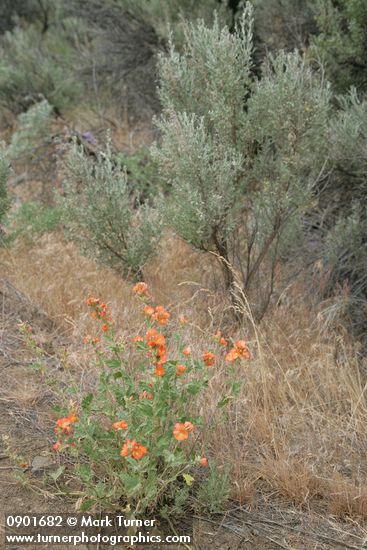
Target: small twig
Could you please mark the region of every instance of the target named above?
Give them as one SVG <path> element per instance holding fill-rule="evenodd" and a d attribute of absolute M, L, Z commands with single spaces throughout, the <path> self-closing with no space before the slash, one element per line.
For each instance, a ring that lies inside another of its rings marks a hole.
<path fill-rule="evenodd" d="M 284 529 L 288 529 L 294 532 L 316 539 L 320 539 L 326 542 L 337 544 L 346 548 L 353 550 L 361 550 L 362 547 L 358 547 L 347 543 L 343 541 L 324 535 L 310 531 L 306 531 L 306 530 L 295 527 L 288 524 L 286 525 L 276 521 L 263 518 L 259 518 L 258 520 L 254 519 L 254 523 L 260 523 L 272 525 L 280 527 Z M 242 521 L 243 520 L 237 516 L 233 516 Z"/>
<path fill-rule="evenodd" d="M 3 466 L 5 467 L 0 467 L 0 470 L 4 470 L 2 471 L 9 470 L 20 470 L 25 471 L 31 469 L 28 467 L 24 468 L 15 466 Z"/>
<path fill-rule="evenodd" d="M 169 517 L 164 518 L 167 520 L 172 530 L 177 537 L 178 535 L 172 523 L 169 518 Z M 183 544 L 188 550 L 192 550 L 193 549 L 184 542 L 183 542 L 179 544 Z"/>
<path fill-rule="evenodd" d="M 259 528 L 254 526 L 251 522 L 242 522 L 256 532 L 257 530 L 257 535 L 265 538 L 284 550 L 290 550 L 288 546 L 287 547 L 283 545 L 277 541 L 273 539 L 266 534 L 262 532 Z M 239 537 L 243 538 L 243 533 L 240 533 L 239 530 L 230 525 L 226 524 L 222 522 L 220 526 L 234 533 Z M 214 524 L 218 523 L 207 518 L 196 516 L 192 516 L 196 519 L 208 522 Z"/>

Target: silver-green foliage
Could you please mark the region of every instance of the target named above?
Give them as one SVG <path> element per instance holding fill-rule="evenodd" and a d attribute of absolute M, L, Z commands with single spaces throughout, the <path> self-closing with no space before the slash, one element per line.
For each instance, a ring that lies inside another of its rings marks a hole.
<path fill-rule="evenodd" d="M 115 162 L 109 144 L 106 151 L 98 154 L 95 160 L 87 156 L 82 149 L 75 146 L 69 156 L 67 164 L 68 174 L 65 186 L 65 196 L 63 200 L 68 234 L 81 248 L 84 253 L 119 271 L 123 275 L 129 277 L 139 277 L 147 260 L 156 248 L 160 234 L 160 223 L 155 211 L 148 204 L 135 209 L 133 205 L 126 174 Z"/>
<path fill-rule="evenodd" d="M 10 206 L 10 199 L 8 193 L 7 187 L 7 183 L 10 173 L 11 169 L 8 158 L 6 148 L 4 143 L 0 143 L 0 222 L 1 224 Z"/>
<path fill-rule="evenodd" d="M 356 334 L 360 336 L 366 334 L 366 323 L 365 306 L 367 295 L 367 218 L 365 205 L 367 200 L 367 101 L 358 99 L 356 91 L 352 90 L 348 96 L 341 99 L 341 107 L 331 120 L 328 144 L 330 161 L 330 182 L 321 199 L 328 202 L 329 222 L 322 252 L 329 278 L 325 290 L 328 295 L 338 294 L 338 288 L 348 289 L 348 295 L 344 295 L 343 304 Z"/>
<path fill-rule="evenodd" d="M 206 479 L 202 483 L 196 496 L 194 507 L 199 513 L 210 514 L 221 513 L 225 510 L 225 506 L 229 498 L 230 490 L 230 486 L 228 470 L 226 469 L 219 470 L 216 466 L 210 465 Z"/>
<path fill-rule="evenodd" d="M 33 244 L 35 240 L 44 234 L 51 232 L 62 223 L 62 218 L 63 212 L 61 206 L 48 206 L 36 201 L 24 202 L 15 212 L 9 214 L 7 221 L 7 234 L 5 240 L 7 244 L 12 244 L 16 239 L 21 239 L 28 244 Z"/>
<path fill-rule="evenodd" d="M 248 294 L 263 284 L 263 303 L 259 305 L 258 316 L 263 314 L 273 289 L 275 268 L 281 257 L 291 252 L 301 229 L 302 215 L 310 203 L 314 187 L 323 171 L 326 155 L 325 135 L 330 107 L 330 94 L 328 86 L 311 69 L 298 52 L 269 57 L 264 65 L 262 79 L 251 77 L 252 51 L 252 8 L 248 3 L 234 34 L 226 27 L 221 28 L 216 20 L 210 29 L 202 22 L 187 24 L 185 28 L 185 44 L 180 54 L 171 43 L 168 55 L 160 57 L 160 97 L 164 110 L 158 124 L 162 134 L 161 143 L 152 150 L 159 164 L 162 178 L 171 190 L 171 196 L 163 205 L 171 225 L 182 237 L 201 249 L 214 251 L 222 257 L 227 286 L 233 292 L 234 278 L 228 262 L 237 270 L 243 290 Z"/>
<path fill-rule="evenodd" d="M 75 78 L 76 55 L 66 31 L 53 32 L 49 30 L 45 35 L 41 35 L 36 25 L 30 25 L 25 28 L 16 27 L 12 32 L 5 33 L 0 42 L 0 104 L 5 107 L 15 112 L 20 112 L 26 109 L 35 102 L 45 99 L 55 108 L 61 111 L 70 105 L 76 98 L 80 97 L 81 85 Z M 64 20 L 64 28 L 68 28 L 72 22 Z"/>
<path fill-rule="evenodd" d="M 53 109 L 46 99 L 30 107 L 26 112 L 18 115 L 18 129 L 13 133 L 8 150 L 9 157 L 14 160 L 24 160 L 34 155 L 35 151 L 49 138 L 50 130 L 51 117 Z"/>
<path fill-rule="evenodd" d="M 219 10 L 220 18 L 224 19 L 229 16 L 229 12 L 224 5 L 220 5 L 217 0 L 171 0 L 164 2 L 160 0 L 116 0 L 121 7 L 126 8 L 140 16 L 153 26 L 159 37 L 165 39 L 168 35 L 171 28 L 175 34 L 175 40 L 181 42 L 182 38 L 182 28 L 180 22 L 184 19 L 193 21 L 199 18 L 204 20 L 209 25 L 212 21 L 215 10 Z"/>

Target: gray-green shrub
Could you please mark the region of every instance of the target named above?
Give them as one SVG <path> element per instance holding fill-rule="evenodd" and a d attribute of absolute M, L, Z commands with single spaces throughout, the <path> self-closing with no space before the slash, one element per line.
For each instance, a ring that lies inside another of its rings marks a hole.
<path fill-rule="evenodd" d="M 12 135 L 8 149 L 8 153 L 11 159 L 24 161 L 29 160 L 34 157 L 37 150 L 45 144 L 50 138 L 50 126 L 52 118 L 52 113 L 53 109 L 46 99 L 30 107 L 26 112 L 22 113 L 18 116 L 18 125 L 17 129 Z"/>
<path fill-rule="evenodd" d="M 259 319 L 264 314 L 274 288 L 276 272 L 281 260 L 295 251 L 302 226 L 302 216 L 310 204 L 315 186 L 323 171 L 326 152 L 325 140 L 330 100 L 329 86 L 317 76 L 297 52 L 270 57 L 264 65 L 262 79 L 251 79 L 252 51 L 252 9 L 248 3 L 235 33 L 231 34 L 226 26 L 221 28 L 217 20 L 210 29 L 202 22 L 185 25 L 185 40 L 181 54 L 171 43 L 168 55 L 160 57 L 160 98 L 165 110 L 157 123 L 163 138 L 152 151 L 159 164 L 162 179 L 171 190 L 169 198 L 161 202 L 166 218 L 178 234 L 198 248 L 216 253 L 220 258 L 228 290 L 236 307 L 244 307 L 236 293 L 236 281 L 254 307 Z"/>
<path fill-rule="evenodd" d="M 30 25 L 25 28 L 16 28 L 11 32 L 5 33 L 0 42 L 0 105 L 16 113 L 26 110 L 33 104 L 45 99 L 58 111 L 62 111 L 73 103 L 81 95 L 81 84 L 75 77 L 76 54 L 68 37 L 67 32 L 60 29 L 56 32 L 52 30 L 42 35 L 36 25 Z M 65 21 L 65 28 L 73 22 Z"/>
<path fill-rule="evenodd" d="M 322 214 L 324 233 L 320 255 L 323 261 L 325 270 L 328 275 L 323 286 L 323 296 L 334 296 L 340 293 L 342 288 L 344 318 L 347 315 L 355 334 L 365 337 L 367 327 L 365 309 L 367 298 L 367 219 L 365 205 L 367 198 L 367 101 L 359 99 L 354 89 L 348 96 L 341 99 L 340 109 L 334 114 L 330 124 L 328 144 L 330 177 L 319 199 Z"/>
<path fill-rule="evenodd" d="M 6 214 L 10 206 L 10 198 L 8 193 L 7 184 L 11 169 L 7 154 L 6 147 L 4 143 L 0 143 L 0 224 L 2 224 L 4 220 Z M 0 237 L 2 232 L 0 225 Z"/>
<path fill-rule="evenodd" d="M 62 224 L 63 212 L 61 206 L 50 206 L 34 201 L 24 203 L 13 213 L 9 215 L 7 222 L 7 234 L 5 240 L 7 244 L 11 244 L 17 239 L 21 239 L 28 244 L 32 244 L 36 238 L 52 231 L 57 227 Z"/>
<path fill-rule="evenodd" d="M 138 279 L 142 277 L 142 271 L 147 260 L 153 254 L 157 247 L 161 229 L 158 215 L 148 203 L 134 209 L 134 203 L 125 172 L 114 159 L 109 144 L 106 151 L 97 155 L 96 159 L 89 158 L 81 148 L 75 146 L 68 159 L 67 166 L 68 173 L 65 185 L 65 196 L 63 200 L 67 233 L 80 247 L 84 253 L 115 269 L 124 276 Z"/>

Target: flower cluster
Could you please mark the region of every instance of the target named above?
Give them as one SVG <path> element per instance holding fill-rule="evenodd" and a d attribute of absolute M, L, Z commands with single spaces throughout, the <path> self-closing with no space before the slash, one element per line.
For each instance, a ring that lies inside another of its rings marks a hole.
<path fill-rule="evenodd" d="M 157 332 L 154 328 L 148 330 L 146 336 L 146 340 L 149 348 L 151 348 L 153 357 L 153 363 L 155 367 L 154 374 L 159 377 L 164 376 L 165 372 L 163 365 L 167 362 L 167 351 L 165 337 L 161 334 Z"/>
<path fill-rule="evenodd" d="M 112 424 L 112 426 L 113 428 L 121 430 L 126 430 L 128 427 L 128 423 L 125 421 L 118 421 Z"/>
<path fill-rule="evenodd" d="M 163 306 L 158 306 L 154 308 L 148 305 L 146 305 L 144 309 L 144 313 L 154 321 L 161 325 L 166 325 L 170 317 L 170 315 L 165 309 Z"/>
<path fill-rule="evenodd" d="M 142 282 L 138 282 L 133 288 L 133 293 L 138 296 L 141 297 L 145 297 L 149 298 L 148 287 L 148 286 L 146 283 Z"/>
<path fill-rule="evenodd" d="M 232 362 L 240 358 L 249 359 L 250 357 L 250 353 L 247 345 L 245 341 L 241 340 L 240 340 L 236 342 L 235 341 L 234 347 L 227 353 L 226 357 L 226 361 L 228 362 Z"/>
<path fill-rule="evenodd" d="M 111 318 L 110 314 L 107 307 L 106 303 L 102 302 L 97 298 L 89 297 L 86 302 L 88 306 L 92 308 L 91 317 L 94 319 L 98 319 L 102 321 L 102 328 L 101 326 L 103 332 L 107 332 L 110 330 Z M 84 339 L 89 342 L 96 343 L 95 340 L 88 336 Z"/>
<path fill-rule="evenodd" d="M 185 440 L 189 437 L 189 433 L 193 431 L 194 431 L 194 425 L 190 422 L 186 421 L 188 422 L 180 423 L 176 423 L 173 430 L 173 435 L 177 441 L 183 441 Z"/>
<path fill-rule="evenodd" d="M 65 439 L 65 436 L 70 436 L 73 426 L 77 422 L 78 418 L 75 413 L 76 412 L 71 412 L 68 417 L 64 417 L 57 420 L 56 425 L 54 431 L 59 438 L 53 446 L 53 450 L 59 450 L 63 442 L 62 440 Z M 66 440 L 66 446 L 71 446 L 67 442 L 67 437 Z"/>
<path fill-rule="evenodd" d="M 139 443 L 137 443 L 135 439 L 131 441 L 130 439 L 127 439 L 124 444 L 120 452 L 120 456 L 122 457 L 126 457 L 130 455 L 130 456 L 136 460 L 140 460 L 142 458 L 148 453 L 148 449 L 144 446 Z"/>
<path fill-rule="evenodd" d="M 55 429 L 58 437 L 53 449 L 63 451 L 76 447 L 74 453 L 83 458 L 81 470 L 76 472 L 78 479 L 88 490 L 88 502 L 103 502 L 123 498 L 126 505 L 139 514 L 144 510 L 153 510 L 157 504 L 155 495 L 170 494 L 176 483 L 178 488 L 184 479 L 189 486 L 195 480 L 189 473 L 195 465 L 208 466 L 208 459 L 197 452 L 204 419 L 192 413 L 189 406 L 196 410 L 196 399 L 209 383 L 210 369 L 232 361 L 249 358 L 249 349 L 243 340 L 236 341 L 231 348 L 227 340 L 219 330 L 213 334 L 210 346 L 201 350 L 198 358 L 192 342 L 181 328 L 175 330 L 168 326 L 172 315 L 164 306 L 154 304 L 146 283 L 140 281 L 132 289 L 145 318 L 145 330 L 131 339 L 133 349 L 143 354 L 143 360 L 135 363 L 136 353 L 126 356 L 125 347 L 117 336 L 107 305 L 98 298 L 89 297 L 87 303 L 93 319 L 100 323 L 101 334 L 95 337 L 87 336 L 84 341 L 96 347 L 97 366 L 101 369 L 99 382 L 94 391 L 81 400 L 76 418 L 73 402 L 69 404 L 70 415 L 58 420 Z M 238 382 L 231 379 L 237 371 L 229 366 L 225 378 L 226 395 L 219 403 L 221 408 L 236 394 Z M 105 492 L 100 486 L 96 491 L 96 481 L 102 477 L 109 480 Z M 187 316 L 181 315 L 177 319 L 177 325 L 183 326 L 189 323 Z M 175 348 L 168 346 L 173 335 Z M 103 346 L 97 345 L 103 337 Z"/>
<path fill-rule="evenodd" d="M 205 351 L 203 355 L 203 359 L 204 363 L 208 366 L 213 366 L 216 360 L 216 357 L 214 353 L 207 351 Z"/>
<path fill-rule="evenodd" d="M 214 336 L 214 340 L 220 345 L 226 347 L 228 344 L 227 340 L 223 337 L 222 333 L 219 329 L 216 334 Z"/>
<path fill-rule="evenodd" d="M 101 342 L 99 337 L 92 337 L 91 335 L 87 335 L 83 340 L 85 344 L 90 344 L 95 345 Z"/>

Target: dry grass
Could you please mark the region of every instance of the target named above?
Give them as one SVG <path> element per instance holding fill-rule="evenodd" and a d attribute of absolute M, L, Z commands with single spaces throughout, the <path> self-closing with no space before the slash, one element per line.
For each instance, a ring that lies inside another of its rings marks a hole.
<path fill-rule="evenodd" d="M 228 365 L 223 362 L 216 366 L 203 405 L 204 416 L 212 422 L 204 437 L 209 448 L 208 455 L 231 467 L 233 496 L 241 502 L 251 502 L 257 490 L 267 494 L 277 494 L 290 503 L 304 507 L 315 505 L 337 516 L 353 515 L 367 517 L 366 422 L 367 418 L 366 381 L 362 378 L 356 348 L 341 331 L 330 333 L 324 330 L 321 319 L 299 286 L 289 290 L 285 301 L 259 326 L 255 326 L 250 315 L 241 330 L 233 333 L 225 311 L 226 303 L 219 291 L 214 291 L 218 278 L 215 264 L 171 236 L 166 236 L 159 255 L 146 269 L 147 280 L 158 302 L 170 307 L 173 313 L 184 313 L 192 319 L 188 334 L 195 354 L 200 355 L 207 347 L 213 331 L 220 326 L 233 338 L 241 337 L 249 341 L 252 353 L 251 361 L 236 365 L 238 379 L 243 382 L 241 393 L 219 414 L 216 405 L 227 392 Z M 4 274 L 23 292 L 42 307 L 52 318 L 68 327 L 70 336 L 78 342 L 93 329 L 83 302 L 88 295 L 97 295 L 109 302 L 117 324 L 125 335 L 136 334 L 143 321 L 131 298 L 131 286 L 112 271 L 80 256 L 74 245 L 65 242 L 59 234 L 45 236 L 34 248 L 19 247 L 11 252 L 2 252 L 0 258 Z M 69 355 L 83 366 L 83 357 L 77 344 Z"/>
<path fill-rule="evenodd" d="M 232 405 L 229 430 L 227 425 L 219 428 L 213 441 L 213 454 L 221 456 L 223 462 L 231 465 L 236 479 L 241 478 L 240 472 L 248 472 L 242 481 L 246 490 L 248 479 L 258 479 L 263 490 L 271 490 L 296 505 L 308 506 L 312 503 L 321 502 L 333 514 L 356 514 L 366 517 L 366 500 L 367 481 L 365 428 L 367 417 L 365 390 L 353 345 L 340 335 L 323 335 L 314 313 L 300 297 L 292 309 L 276 311 L 264 326 L 254 328 L 253 359 L 241 367 L 244 382 L 241 394 Z M 234 496 L 241 498 L 241 486 L 234 486 Z M 217 398 L 213 391 L 212 400 Z"/>

